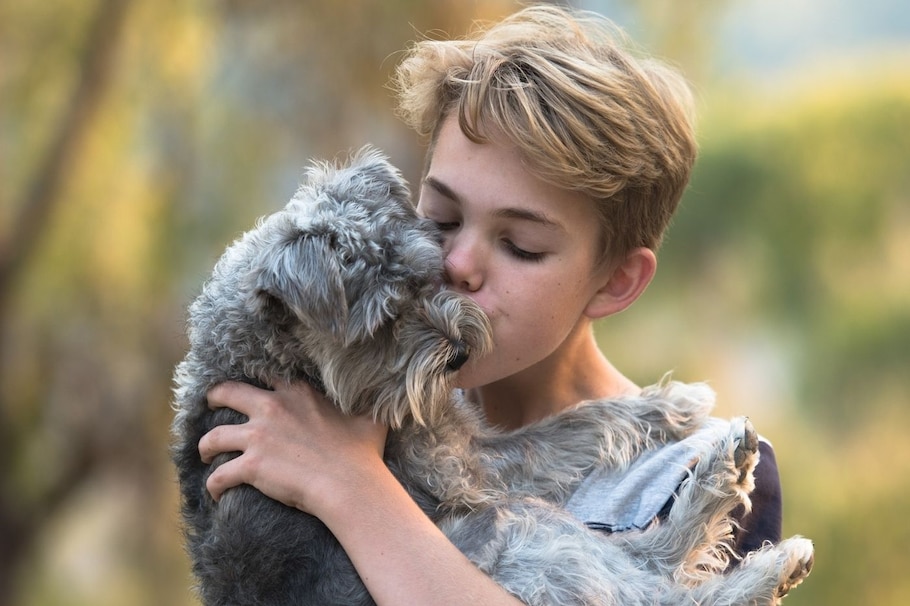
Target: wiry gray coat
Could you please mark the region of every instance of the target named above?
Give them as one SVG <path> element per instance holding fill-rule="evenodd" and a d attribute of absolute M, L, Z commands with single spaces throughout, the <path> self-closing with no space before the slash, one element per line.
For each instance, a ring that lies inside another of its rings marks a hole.
<path fill-rule="evenodd" d="M 812 544 L 798 537 L 757 553 L 724 577 L 717 573 L 726 566 L 731 508 L 747 502 L 757 455 L 755 435 L 746 422 L 732 423 L 729 433 L 694 470 L 666 521 L 643 532 L 606 536 L 589 530 L 560 509 L 586 473 L 596 466 L 622 467 L 644 449 L 688 436 L 707 416 L 709 405 L 695 390 L 672 382 L 645 391 L 640 397 L 588 402 L 527 428 L 505 434 L 486 427 L 477 411 L 452 396 L 452 376 L 470 355 L 481 355 L 491 347 L 488 320 L 473 302 L 441 287 L 443 257 L 434 225 L 415 216 L 405 182 L 379 153 L 365 148 L 347 166 L 313 165 L 303 186 L 284 209 L 268 217 L 228 248 L 189 311 L 189 351 L 176 370 L 173 458 L 178 471 L 187 544 L 201 597 L 206 605 L 349 605 L 373 603 L 346 555 L 318 519 L 273 501 L 248 485 L 229 489 L 216 504 L 204 488 L 209 473 L 233 453 L 206 465 L 199 459 L 198 440 L 214 425 L 245 421 L 238 412 L 208 409 L 205 392 L 222 381 L 244 381 L 264 387 L 297 380 L 312 380 L 346 413 L 372 415 L 391 426 L 386 452 L 387 464 L 418 503 L 464 553 L 505 588 L 529 604 L 769 604 L 808 574 Z"/>

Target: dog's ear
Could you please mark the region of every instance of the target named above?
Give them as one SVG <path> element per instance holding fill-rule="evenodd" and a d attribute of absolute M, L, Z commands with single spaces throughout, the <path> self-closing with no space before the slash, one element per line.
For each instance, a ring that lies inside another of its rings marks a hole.
<path fill-rule="evenodd" d="M 307 234 L 282 243 L 277 250 L 272 249 L 260 256 L 251 273 L 251 304 L 256 311 L 264 312 L 277 301 L 308 326 L 328 328 L 336 338 L 343 338 L 348 318 L 348 307 L 338 259 L 334 252 L 330 234 L 311 235 Z"/>
<path fill-rule="evenodd" d="M 405 300 L 411 296 L 411 291 L 405 283 L 390 284 L 388 279 L 381 276 L 379 271 L 365 273 L 372 279 L 365 280 L 360 289 L 353 291 L 346 336 L 347 344 L 370 338 L 384 325 L 393 322 L 399 314 L 399 310 Z"/>
<path fill-rule="evenodd" d="M 385 154 L 369 145 L 363 147 L 352 156 L 348 170 L 355 176 L 351 179 L 357 182 L 363 191 L 362 198 L 397 203 L 409 206 L 410 193 L 408 185 L 398 168 L 392 165 Z"/>

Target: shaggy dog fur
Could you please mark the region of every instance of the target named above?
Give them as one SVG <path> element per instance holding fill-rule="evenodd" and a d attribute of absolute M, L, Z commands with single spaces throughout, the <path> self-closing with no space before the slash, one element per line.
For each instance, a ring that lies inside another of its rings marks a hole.
<path fill-rule="evenodd" d="M 316 518 L 271 500 L 250 486 L 234 487 L 216 504 L 204 488 L 209 473 L 237 452 L 203 465 L 197 449 L 199 439 L 214 426 L 247 420 L 232 410 L 207 408 L 206 391 L 222 381 L 243 381 L 263 387 L 309 379 L 347 414 L 369 414 L 390 425 L 385 461 L 422 508 L 469 558 L 508 590 L 529 604 L 771 604 L 807 575 L 812 559 L 812 543 L 798 537 L 753 554 L 724 576 L 731 524 L 728 512 L 747 501 L 758 451 L 756 435 L 745 420 L 731 423 L 693 469 L 667 519 L 644 531 L 605 535 L 590 530 L 561 509 L 586 473 L 596 466 L 623 467 L 643 450 L 689 436 L 706 419 L 711 403 L 698 389 L 669 382 L 645 391 L 640 397 L 588 402 L 518 431 L 500 432 L 486 426 L 479 412 L 452 393 L 452 377 L 469 356 L 481 355 L 491 347 L 488 319 L 473 302 L 441 287 L 443 257 L 434 225 L 415 216 L 405 181 L 380 153 L 364 148 L 345 166 L 315 164 L 294 199 L 228 248 L 189 311 L 189 352 L 176 371 L 173 459 L 178 471 L 187 544 L 202 600 L 208 605 L 372 604 L 351 563 L 330 532 Z"/>

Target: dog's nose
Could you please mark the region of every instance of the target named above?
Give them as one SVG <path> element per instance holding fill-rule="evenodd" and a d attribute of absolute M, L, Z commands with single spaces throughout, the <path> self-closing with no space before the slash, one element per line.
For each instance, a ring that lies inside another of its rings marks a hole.
<path fill-rule="evenodd" d="M 453 371 L 457 371 L 466 363 L 470 355 L 468 348 L 462 341 L 452 341 L 453 350 L 447 362 L 446 370 Z"/>

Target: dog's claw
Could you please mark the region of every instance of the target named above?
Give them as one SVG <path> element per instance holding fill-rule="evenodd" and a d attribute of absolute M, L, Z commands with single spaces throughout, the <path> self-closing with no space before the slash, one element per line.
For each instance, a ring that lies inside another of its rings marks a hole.
<path fill-rule="evenodd" d="M 753 461 L 758 449 L 759 440 L 758 435 L 748 418 L 743 417 L 737 420 L 741 426 L 737 428 L 741 434 L 735 442 L 733 457 L 735 467 L 740 473 L 736 483 L 742 484 L 746 479 L 752 468 L 751 462 Z"/>

